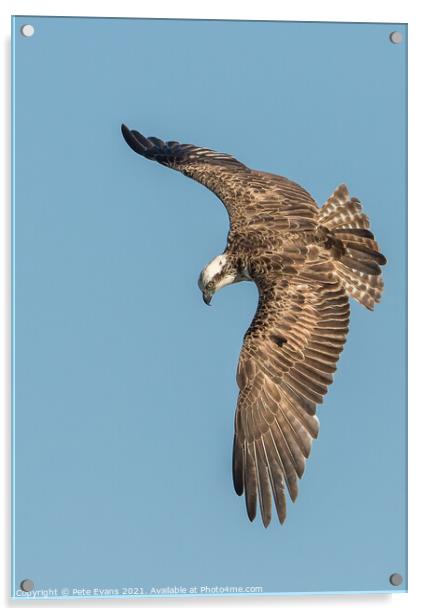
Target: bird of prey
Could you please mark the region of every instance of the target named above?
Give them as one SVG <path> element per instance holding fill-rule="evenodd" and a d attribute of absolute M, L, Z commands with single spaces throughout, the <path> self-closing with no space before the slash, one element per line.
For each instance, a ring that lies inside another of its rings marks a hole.
<path fill-rule="evenodd" d="M 286 519 L 286 489 L 294 502 L 298 493 L 298 480 L 302 477 L 313 439 L 318 436 L 319 424 L 316 414 L 316 405 L 322 402 L 330 384 L 349 329 L 349 297 L 353 298 L 371 311 L 380 300 L 383 289 L 381 266 L 387 263 L 370 229 L 369 220 L 357 198 L 350 195 L 345 184 L 341 184 L 321 208 L 303 187 L 285 177 L 248 168 L 231 155 L 192 145 L 145 136 L 122 125 L 122 134 L 128 145 L 138 154 L 178 171 L 202 184 L 215 193 L 227 209 L 230 224 L 225 251 L 207 264 L 201 272 L 198 283 L 205 302 L 209 304 L 214 293 L 225 286 L 242 281 L 253 281 L 258 288 L 259 298 L 256 313 L 244 337 L 236 373 L 239 392 L 234 420 L 232 467 L 234 489 L 238 495 L 244 494 L 248 518 L 255 519 L 258 502 L 264 527 L 269 526 L 274 502 L 280 524 Z"/>

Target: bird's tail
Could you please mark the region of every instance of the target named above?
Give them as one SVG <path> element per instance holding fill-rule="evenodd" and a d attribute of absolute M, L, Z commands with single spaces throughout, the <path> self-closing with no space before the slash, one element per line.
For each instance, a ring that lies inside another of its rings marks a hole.
<path fill-rule="evenodd" d="M 329 247 L 333 252 L 336 271 L 341 282 L 348 294 L 369 309 L 373 310 L 375 303 L 379 303 L 383 290 L 383 279 L 381 273 L 381 265 L 385 265 L 387 261 L 384 255 L 380 253 L 379 248 L 373 234 L 369 229 L 369 219 L 362 209 L 360 201 L 354 197 L 350 197 L 346 186 L 342 184 L 335 191 L 320 210 L 318 222 L 321 227 L 329 231 Z"/>

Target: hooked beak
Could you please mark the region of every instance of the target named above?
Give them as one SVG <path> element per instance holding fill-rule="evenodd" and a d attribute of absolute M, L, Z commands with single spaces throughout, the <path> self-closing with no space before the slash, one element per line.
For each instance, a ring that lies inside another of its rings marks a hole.
<path fill-rule="evenodd" d="M 211 304 L 212 296 L 213 294 L 206 291 L 204 291 L 202 295 L 203 295 L 203 300 L 206 305 L 210 306 Z"/>

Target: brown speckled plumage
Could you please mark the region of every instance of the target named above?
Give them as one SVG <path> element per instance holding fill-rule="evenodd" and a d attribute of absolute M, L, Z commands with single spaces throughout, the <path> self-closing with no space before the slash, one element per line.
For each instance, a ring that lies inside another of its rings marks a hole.
<path fill-rule="evenodd" d="M 369 229 L 369 221 L 358 199 L 350 197 L 345 185 L 340 185 L 321 209 L 311 195 L 299 185 L 287 178 L 250 169 L 231 156 L 191 145 L 148 138 L 123 126 L 123 136 L 132 149 L 144 156 L 181 172 L 206 186 L 218 196 L 228 210 L 230 225 L 226 250 L 226 271 L 235 272 L 235 281 L 250 279 L 256 283 L 259 293 L 258 307 L 253 320 L 245 335 L 237 369 L 237 383 L 240 389 L 234 423 L 235 431 L 233 447 L 233 483 L 238 495 L 244 494 L 249 519 L 254 520 L 258 502 L 264 526 L 270 524 L 273 500 L 281 524 L 286 518 L 286 488 L 293 502 L 298 494 L 298 480 L 303 474 L 313 439 L 318 436 L 319 424 L 316 414 L 316 405 L 321 403 L 332 380 L 349 329 L 349 299 L 350 295 L 371 310 L 381 297 L 383 284 L 380 266 L 387 262 Z"/>

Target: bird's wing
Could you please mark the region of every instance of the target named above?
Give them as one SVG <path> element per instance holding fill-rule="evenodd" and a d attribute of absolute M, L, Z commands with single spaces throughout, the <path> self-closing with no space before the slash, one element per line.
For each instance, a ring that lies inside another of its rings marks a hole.
<path fill-rule="evenodd" d="M 122 124 L 122 134 L 128 145 L 136 152 L 145 157 L 177 170 L 199 182 L 216 194 L 226 207 L 232 225 L 236 223 L 275 227 L 280 224 L 280 230 L 313 229 L 319 210 L 312 196 L 299 185 L 284 177 L 250 169 L 231 155 L 192 145 L 171 141 L 163 141 L 154 137 L 145 137 L 136 130 L 131 130 Z"/>
<path fill-rule="evenodd" d="M 265 277 L 257 283 L 260 292 L 257 312 L 245 336 L 237 371 L 237 380 L 240 390 L 235 417 L 235 431 L 233 447 L 233 479 L 236 492 L 240 495 L 244 493 L 248 515 L 251 520 L 255 518 L 258 498 L 264 527 L 271 521 L 273 499 L 281 524 L 286 518 L 285 484 L 293 502 L 297 495 L 297 481 L 303 475 L 306 459 L 310 453 L 312 440 L 318 436 L 319 424 L 316 414 L 316 404 L 321 403 L 330 383 L 348 331 L 349 315 L 349 304 L 347 295 L 334 274 L 332 262 L 319 262 L 315 264 L 307 263 L 288 283 L 275 277 L 271 281 Z"/>

